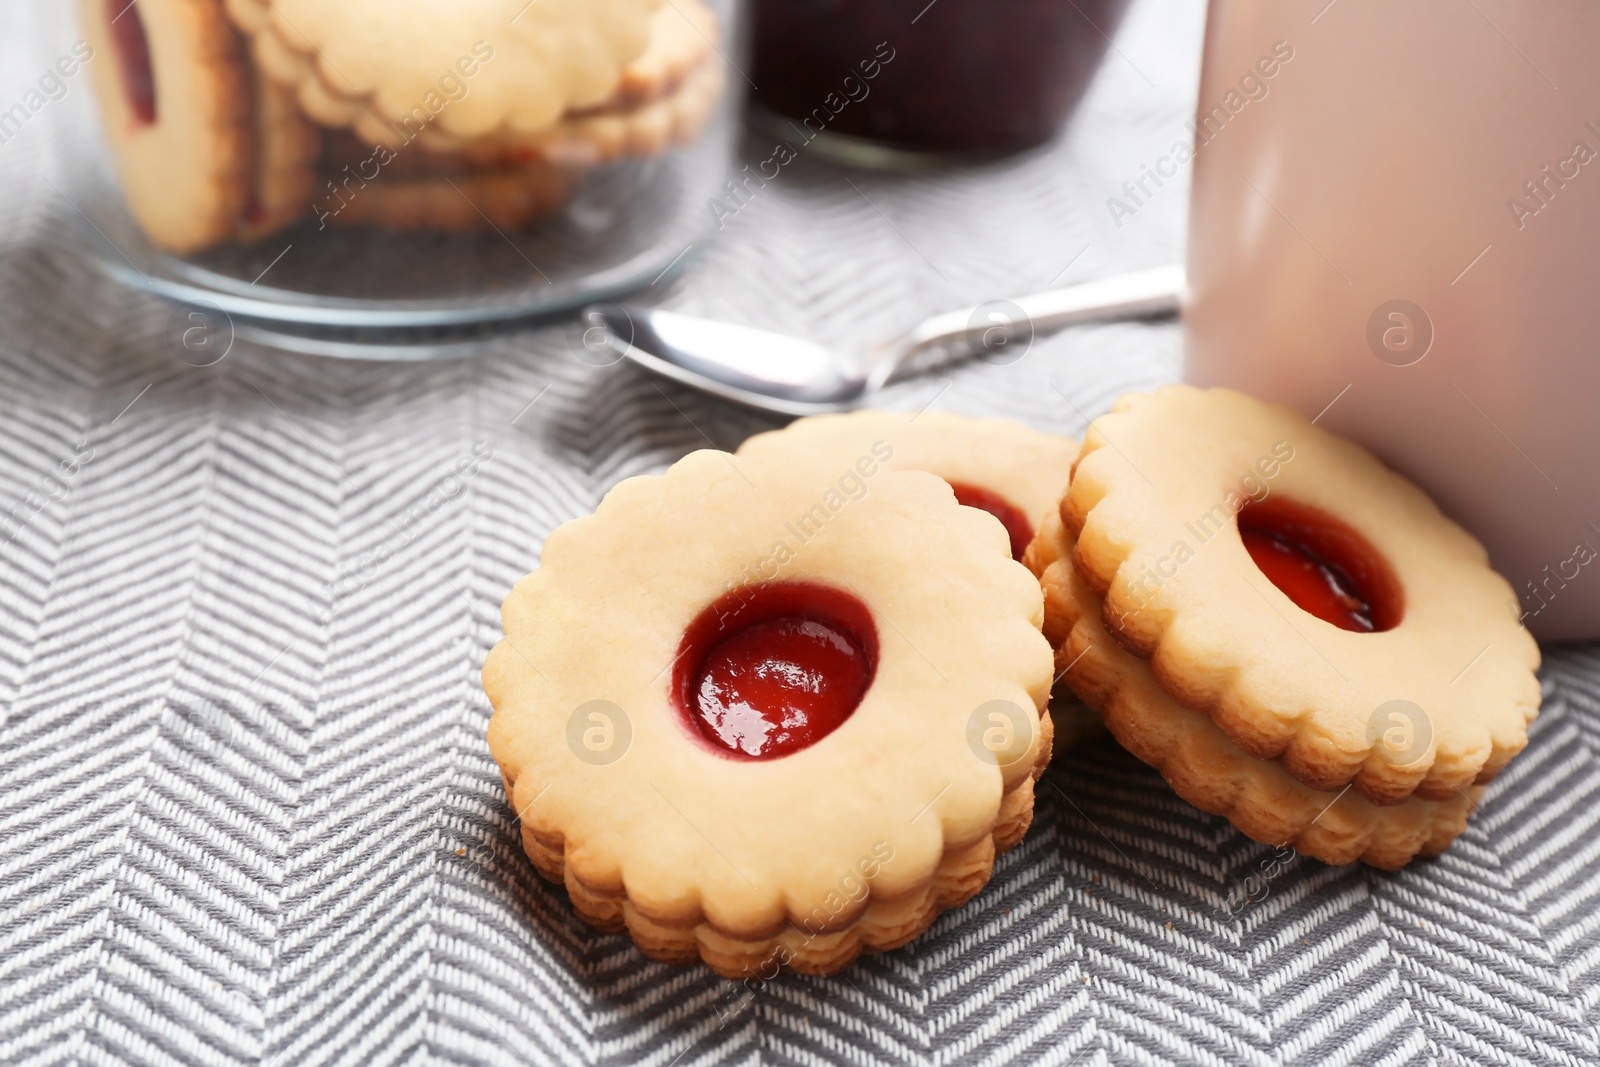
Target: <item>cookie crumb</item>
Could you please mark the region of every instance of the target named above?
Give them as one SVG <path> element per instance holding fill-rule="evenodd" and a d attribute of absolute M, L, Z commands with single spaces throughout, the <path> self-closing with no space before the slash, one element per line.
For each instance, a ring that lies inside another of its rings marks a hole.
<path fill-rule="evenodd" d="M 1165 928 L 1170 931 L 1174 929 L 1174 925 L 1170 920 L 1165 924 Z"/>
<path fill-rule="evenodd" d="M 1008 907 L 1004 907 L 1002 910 L 1005 916 L 1009 917 L 1011 913 L 1011 909 Z"/>
<path fill-rule="evenodd" d="M 456 855 L 459 857 L 464 857 L 466 854 L 466 849 L 464 847 L 456 849 Z"/>

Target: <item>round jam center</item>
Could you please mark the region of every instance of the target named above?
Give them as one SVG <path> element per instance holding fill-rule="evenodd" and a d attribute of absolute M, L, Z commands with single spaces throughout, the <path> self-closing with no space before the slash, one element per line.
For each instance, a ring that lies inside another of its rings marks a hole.
<path fill-rule="evenodd" d="M 987 512 L 999 520 L 1004 526 L 1009 537 L 1013 559 L 1021 560 L 1033 537 L 1032 524 L 1023 512 L 1000 495 L 989 490 L 963 483 L 951 483 L 958 503 Z"/>
<path fill-rule="evenodd" d="M 1245 547 L 1261 572 L 1299 608 L 1320 619 L 1351 632 L 1371 632 L 1389 630 L 1399 623 L 1404 608 L 1401 589 L 1389 566 L 1360 534 L 1332 516 L 1317 509 L 1287 501 L 1269 500 L 1245 506 L 1238 516 L 1239 530 Z"/>
<path fill-rule="evenodd" d="M 105 9 L 124 93 L 137 125 L 152 125 L 156 120 L 156 96 L 153 69 L 146 35 L 137 4 L 122 0 L 106 0 Z"/>
<path fill-rule="evenodd" d="M 877 656 L 876 632 L 869 611 L 855 596 L 814 583 L 782 582 L 747 587 L 730 592 L 702 612 L 686 630 L 674 676 L 674 692 L 679 708 L 699 736 L 712 747 L 735 758 L 770 759 L 789 755 L 816 743 L 842 725 L 853 713 L 873 681 Z"/>

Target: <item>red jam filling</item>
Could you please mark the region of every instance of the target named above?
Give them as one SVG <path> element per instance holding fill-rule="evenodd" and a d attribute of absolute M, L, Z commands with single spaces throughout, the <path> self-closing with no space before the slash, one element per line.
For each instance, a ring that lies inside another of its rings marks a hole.
<path fill-rule="evenodd" d="M 156 96 L 154 74 L 146 35 L 137 4 L 124 0 L 106 0 L 105 9 L 124 93 L 137 125 L 147 126 L 156 122 Z"/>
<path fill-rule="evenodd" d="M 1339 520 L 1321 510 L 1288 501 L 1271 499 L 1247 505 L 1238 515 L 1238 524 L 1245 547 L 1262 573 L 1297 606 L 1316 617 L 1351 632 L 1387 631 L 1399 623 L 1403 610 L 1403 594 L 1390 567 L 1363 536 Z"/>
<path fill-rule="evenodd" d="M 776 582 L 740 588 L 723 596 L 700 613 L 686 630 L 673 675 L 674 698 L 692 730 L 708 745 L 722 754 L 741 759 L 777 759 L 813 745 L 841 726 L 856 709 L 874 678 L 878 651 L 876 630 L 869 610 L 857 597 L 830 587 L 806 582 Z"/>
<path fill-rule="evenodd" d="M 1028 517 L 1019 509 L 1001 496 L 989 490 L 963 483 L 951 483 L 958 503 L 987 512 L 999 520 L 1008 532 L 1013 559 L 1020 560 L 1033 538 L 1033 529 Z"/>

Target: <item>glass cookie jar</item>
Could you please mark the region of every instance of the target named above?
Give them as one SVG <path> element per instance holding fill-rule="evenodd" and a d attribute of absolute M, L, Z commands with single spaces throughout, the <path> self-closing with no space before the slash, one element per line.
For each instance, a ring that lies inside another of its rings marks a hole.
<path fill-rule="evenodd" d="M 472 326 L 562 310 L 627 290 L 681 267 L 708 238 L 712 220 L 704 206 L 731 173 L 738 111 L 740 0 L 479 0 L 470 6 L 422 0 L 360 8 L 308 0 L 77 0 L 76 31 L 96 106 L 81 109 L 68 140 L 72 199 L 100 265 L 132 285 L 243 320 L 278 337 Z"/>

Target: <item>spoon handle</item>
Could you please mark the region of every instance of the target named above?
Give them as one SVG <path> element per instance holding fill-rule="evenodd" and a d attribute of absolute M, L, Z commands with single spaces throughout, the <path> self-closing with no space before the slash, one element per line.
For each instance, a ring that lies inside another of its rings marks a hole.
<path fill-rule="evenodd" d="M 1025 296 L 1012 301 L 996 300 L 968 309 L 943 313 L 929 318 L 878 352 L 871 377 L 872 387 L 884 385 L 903 364 L 919 355 L 937 350 L 944 359 L 982 354 L 1000 357 L 1008 347 L 1024 351 L 1033 338 L 1074 324 L 1176 314 L 1186 284 L 1183 266 L 1177 264 L 1123 274 Z"/>

